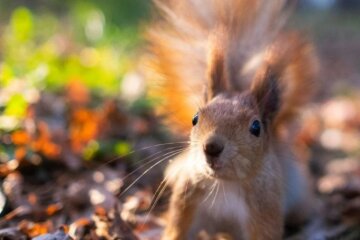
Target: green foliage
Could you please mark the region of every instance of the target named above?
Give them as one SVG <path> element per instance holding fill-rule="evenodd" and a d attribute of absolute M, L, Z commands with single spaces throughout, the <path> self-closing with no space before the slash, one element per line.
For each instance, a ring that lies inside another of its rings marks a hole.
<path fill-rule="evenodd" d="M 5 115 L 17 117 L 22 117 L 25 115 L 26 111 L 27 103 L 24 97 L 25 96 L 23 96 L 19 94 L 16 94 L 12 95 L 7 103 L 4 113 Z"/>
<path fill-rule="evenodd" d="M 0 116 L 11 116 L 19 119 L 23 117 L 28 105 L 34 102 L 36 98 L 27 96 L 29 91 L 34 95 L 39 95 L 42 91 L 61 92 L 70 81 L 75 80 L 82 82 L 92 93 L 101 98 L 106 97 L 117 97 L 120 92 L 122 78 L 128 72 L 134 70 L 134 51 L 141 42 L 139 35 L 139 24 L 141 19 L 147 16 L 148 8 L 148 1 L 141 0 L 131 1 L 126 0 L 105 2 L 93 1 L 53 1 L 46 3 L 39 1 L 33 1 L 30 8 L 16 4 L 16 1 L 8 4 L 0 3 L 1 8 L 0 12 L 4 15 L 9 15 L 8 19 L 0 18 L 2 27 L 2 43 L 0 47 Z M 61 11 L 57 12 L 60 6 Z"/>
<path fill-rule="evenodd" d="M 84 100 L 83 107 L 91 112 L 90 108 L 102 106 L 111 99 L 121 98 L 123 77 L 135 71 L 137 50 L 141 43 L 142 20 L 148 16 L 149 0 L 111 0 L 107 1 L 57 0 L 49 1 L 35 0 L 26 2 L 15 0 L 0 2 L 0 135 L 7 136 L 0 139 L 0 162 L 16 158 L 20 159 L 34 149 L 34 154 L 52 158 L 64 147 L 57 142 L 58 138 L 52 135 L 61 131 L 67 142 L 72 142 L 71 148 L 75 155 L 89 161 L 110 155 L 127 155 L 133 147 L 125 140 L 119 141 L 115 138 L 101 138 L 97 131 L 99 122 L 87 116 L 71 128 L 66 128 L 74 113 L 80 115 L 82 108 L 72 109 L 71 106 L 61 107 L 72 101 L 73 96 L 68 95 L 73 82 L 80 82 L 81 89 L 75 89 L 73 95 L 84 94 L 80 99 Z M 128 101 L 130 111 L 136 114 L 152 105 L 140 94 L 141 99 Z M 26 129 L 24 118 L 29 120 L 36 131 Z M 55 103 L 41 103 L 49 100 Z M 61 106 L 52 112 L 54 106 Z M 35 114 L 41 115 L 38 119 Z M 118 127 L 123 127 L 120 122 Z M 21 142 L 16 144 L 16 139 Z"/>
<path fill-rule="evenodd" d="M 98 142 L 96 141 L 90 141 L 83 151 L 83 159 L 88 161 L 93 159 L 98 152 L 99 152 L 100 146 Z"/>
<path fill-rule="evenodd" d="M 129 143 L 125 141 L 120 141 L 116 143 L 114 147 L 114 151 L 117 156 L 124 156 L 130 153 L 131 149 L 131 147 Z"/>
<path fill-rule="evenodd" d="M 18 43 L 22 43 L 30 40 L 33 36 L 33 21 L 31 12 L 27 9 L 23 7 L 20 7 L 13 12 L 11 19 L 10 27 L 13 35 L 14 39 Z"/>

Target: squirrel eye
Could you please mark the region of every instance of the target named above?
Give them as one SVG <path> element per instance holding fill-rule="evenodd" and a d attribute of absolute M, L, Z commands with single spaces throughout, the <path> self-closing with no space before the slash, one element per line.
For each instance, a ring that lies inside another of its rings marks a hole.
<path fill-rule="evenodd" d="M 198 113 L 196 113 L 192 120 L 192 125 L 195 126 L 198 122 L 198 117 L 199 119 Z"/>
<path fill-rule="evenodd" d="M 251 134 L 257 137 L 261 136 L 260 135 L 261 129 L 261 124 L 259 120 L 254 120 L 251 125 L 250 129 L 249 130 Z"/>

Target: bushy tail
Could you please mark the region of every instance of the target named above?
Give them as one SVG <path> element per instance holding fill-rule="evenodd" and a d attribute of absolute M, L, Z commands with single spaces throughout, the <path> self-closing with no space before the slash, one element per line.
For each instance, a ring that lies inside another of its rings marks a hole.
<path fill-rule="evenodd" d="M 266 62 L 269 49 L 276 49 L 276 46 L 284 46 L 285 50 L 281 52 L 278 58 L 273 57 L 271 61 L 275 60 L 284 61 L 285 57 L 288 65 L 284 70 L 289 78 L 289 85 L 284 93 L 284 106 L 279 116 L 278 124 L 289 120 L 308 97 L 309 84 L 313 78 L 315 61 L 312 54 L 312 48 L 295 34 L 284 34 L 282 28 L 286 19 L 284 12 L 285 0 L 160 0 L 155 2 L 162 15 L 149 30 L 147 37 L 150 44 L 150 50 L 149 65 L 151 70 L 150 83 L 150 95 L 163 100 L 159 112 L 165 116 L 166 121 L 174 131 L 186 134 L 191 126 L 191 119 L 206 98 L 204 90 L 207 83 L 206 79 L 212 65 L 212 54 L 220 54 L 211 50 L 214 44 L 221 45 L 220 49 L 226 64 L 226 73 L 233 91 L 241 91 L 247 88 L 256 75 L 259 68 Z"/>

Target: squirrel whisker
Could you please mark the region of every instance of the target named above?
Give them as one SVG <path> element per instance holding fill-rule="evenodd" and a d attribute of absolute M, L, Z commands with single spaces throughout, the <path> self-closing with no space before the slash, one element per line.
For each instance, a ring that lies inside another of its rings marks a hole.
<path fill-rule="evenodd" d="M 216 191 L 211 205 L 210 209 L 213 208 L 215 201 L 217 197 L 218 192 L 220 183 L 218 182 L 220 181 L 215 181 L 216 185 Z"/>
<path fill-rule="evenodd" d="M 216 183 L 218 182 L 214 181 L 215 182 L 211 185 L 209 193 L 200 204 L 203 204 L 209 199 L 216 187 Z"/>
<path fill-rule="evenodd" d="M 158 157 L 160 157 L 156 155 L 163 154 L 165 152 L 171 151 L 174 150 L 178 150 L 187 148 L 189 146 L 175 146 L 171 147 L 168 147 L 164 149 L 158 151 L 150 155 L 145 158 L 141 159 L 134 164 L 134 166 L 137 166 L 141 165 L 146 164 L 154 160 L 152 158 L 156 156 Z"/>
<path fill-rule="evenodd" d="M 156 161 L 160 158 L 167 156 L 167 155 L 172 153 L 177 150 L 183 150 L 187 148 L 178 146 L 176 147 L 170 147 L 156 152 L 149 156 L 144 159 L 143 158 L 143 162 L 139 162 L 137 166 L 140 165 L 140 166 L 133 170 L 122 178 L 122 181 L 126 180 L 129 177 L 141 169 L 151 164 Z M 162 154 L 166 151 L 169 151 L 170 149 L 171 151 L 164 154 Z M 158 155 L 161 154 L 163 155 Z M 143 163 L 144 162 L 146 163 Z"/>
<path fill-rule="evenodd" d="M 226 204 L 228 204 L 228 201 L 225 191 L 224 183 L 222 181 L 221 184 L 223 194 Z"/>
<path fill-rule="evenodd" d="M 133 185 L 138 182 L 140 178 L 141 178 L 147 173 L 155 167 L 166 160 L 168 160 L 172 157 L 182 152 L 186 151 L 186 149 L 182 149 L 180 150 L 175 150 L 170 153 L 164 154 L 167 155 L 167 156 L 162 159 L 158 161 L 154 164 L 151 166 L 132 182 L 119 196 L 120 197 L 124 195 Z"/>
<path fill-rule="evenodd" d="M 157 189 L 154 194 L 154 196 L 152 200 L 151 206 L 147 215 L 145 219 L 144 224 L 146 223 L 150 214 L 153 210 L 155 207 L 157 203 L 160 199 L 165 190 L 169 184 L 169 179 L 168 181 L 169 175 L 167 175 L 162 181 Z M 182 168 L 177 171 L 181 171 L 184 167 L 185 166 L 181 166 L 181 167 Z M 189 152 L 190 152 L 194 149 L 190 149 Z M 185 152 L 188 149 L 184 149 Z M 185 190 L 185 196 L 186 194 L 186 188 Z"/>
<path fill-rule="evenodd" d="M 151 203 L 150 208 L 145 218 L 143 225 L 146 224 L 151 213 L 160 199 L 162 194 L 163 194 L 165 190 L 168 185 L 168 177 L 165 177 L 160 184 L 156 191 L 155 190 L 154 196 Z"/>
<path fill-rule="evenodd" d="M 133 150 L 126 154 L 120 156 L 114 157 L 114 158 L 107 161 L 100 165 L 100 167 L 116 161 L 120 159 L 124 158 L 136 153 L 158 147 L 171 145 L 180 144 L 189 144 L 192 142 L 190 141 L 181 141 L 177 142 L 173 142 L 158 144 L 153 145 L 144 147 L 139 149 Z"/>

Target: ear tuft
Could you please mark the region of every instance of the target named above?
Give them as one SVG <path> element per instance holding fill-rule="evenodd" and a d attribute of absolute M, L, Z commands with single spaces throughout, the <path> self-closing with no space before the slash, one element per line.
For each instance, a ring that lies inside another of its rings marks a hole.
<path fill-rule="evenodd" d="M 318 63 L 311 45 L 294 33 L 289 33 L 279 37 L 271 47 L 267 51 L 262 67 L 257 71 L 251 87 L 251 92 L 255 97 L 260 111 L 265 121 L 270 121 L 275 129 L 282 125 L 290 121 L 295 117 L 299 110 L 312 96 L 315 91 L 315 83 L 314 79 L 318 69 Z"/>
<path fill-rule="evenodd" d="M 278 78 L 280 77 L 275 71 L 270 68 L 266 68 L 260 73 L 258 73 L 257 79 L 255 79 L 254 83 L 251 88 L 251 91 L 255 98 L 261 115 L 262 121 L 266 123 L 273 121 L 280 108 L 281 102 L 281 88 Z"/>
<path fill-rule="evenodd" d="M 226 30 L 222 27 L 217 27 L 211 35 L 209 39 L 208 65 L 208 69 L 206 95 L 205 97 L 207 102 L 213 98 L 218 94 L 225 91 L 229 88 L 228 70 L 226 60 L 226 47 L 227 43 Z"/>

